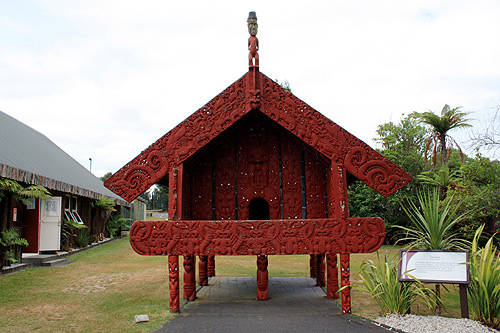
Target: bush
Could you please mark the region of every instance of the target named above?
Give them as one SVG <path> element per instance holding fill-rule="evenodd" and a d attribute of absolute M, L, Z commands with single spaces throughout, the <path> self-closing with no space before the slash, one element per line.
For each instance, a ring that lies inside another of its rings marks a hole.
<path fill-rule="evenodd" d="M 75 238 L 75 244 L 78 248 L 82 248 L 87 247 L 90 243 L 90 237 L 88 231 L 84 229 L 80 229 Z"/>
<path fill-rule="evenodd" d="M 370 293 L 381 309 L 384 314 L 391 313 L 402 315 L 409 313 L 412 305 L 416 302 L 423 303 L 431 310 L 435 304 L 434 302 L 435 296 L 433 291 L 423 285 L 420 281 L 410 282 L 400 282 L 397 264 L 398 261 L 394 258 L 390 259 L 386 252 L 382 261 L 377 251 L 377 263 L 370 260 L 364 261 L 359 274 L 361 278 L 360 282 L 363 287 L 355 287 L 358 289 Z M 441 300 L 437 298 L 437 302 L 441 305 Z M 408 271 L 403 273 L 408 275 Z"/>
<path fill-rule="evenodd" d="M 118 232 L 118 236 L 121 236 L 120 231 L 121 231 L 121 227 L 126 226 L 129 221 L 131 221 L 130 219 L 126 218 L 112 218 L 107 222 L 106 227 L 109 234 L 112 238 L 116 236 Z"/>
<path fill-rule="evenodd" d="M 470 263 L 470 283 L 468 287 L 469 297 L 469 303 L 475 319 L 495 329 L 500 329 L 500 262 L 496 254 L 497 249 L 493 244 L 493 236 L 489 239 L 484 248 L 478 248 L 478 242 L 484 226 L 481 226 L 476 232 L 473 241 L 471 258 Z"/>

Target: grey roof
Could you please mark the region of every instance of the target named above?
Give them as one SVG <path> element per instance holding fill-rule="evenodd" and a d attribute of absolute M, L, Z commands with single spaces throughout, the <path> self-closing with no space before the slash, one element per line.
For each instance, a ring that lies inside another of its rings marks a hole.
<path fill-rule="evenodd" d="M 49 189 L 57 190 L 96 199 L 100 198 L 101 194 L 119 200 L 121 205 L 125 203 L 120 197 L 104 187 L 103 182 L 84 167 L 44 135 L 1 111 L 0 112 L 0 177 L 8 178 L 34 185 L 41 185 Z"/>

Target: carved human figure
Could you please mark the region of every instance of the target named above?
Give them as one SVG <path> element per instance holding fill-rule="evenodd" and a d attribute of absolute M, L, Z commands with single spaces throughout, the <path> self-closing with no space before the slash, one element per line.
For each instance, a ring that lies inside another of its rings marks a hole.
<path fill-rule="evenodd" d="M 257 258 L 257 300 L 269 300 L 268 277 L 268 259 L 266 255 L 258 255 Z"/>
<path fill-rule="evenodd" d="M 196 299 L 195 272 L 195 256 L 191 255 L 186 255 L 188 256 L 184 256 L 184 297 L 186 300 L 193 301 Z"/>
<path fill-rule="evenodd" d="M 248 48 L 250 52 L 249 55 L 249 67 L 259 67 L 259 56 L 257 51 L 259 50 L 258 40 L 256 36 L 258 29 L 257 18 L 255 12 L 250 12 L 248 17 L 247 22 L 248 29 L 250 36 L 248 40 Z"/>
<path fill-rule="evenodd" d="M 201 286 L 207 286 L 208 284 L 208 274 L 207 270 L 208 262 L 208 256 L 204 255 L 200 255 L 199 258 L 199 275 L 198 284 Z"/>
<path fill-rule="evenodd" d="M 170 306 L 170 312 L 175 313 L 180 311 L 179 292 L 179 261 L 178 256 L 173 255 L 169 255 L 168 259 L 169 275 L 169 286 L 170 296 L 169 300 Z"/>

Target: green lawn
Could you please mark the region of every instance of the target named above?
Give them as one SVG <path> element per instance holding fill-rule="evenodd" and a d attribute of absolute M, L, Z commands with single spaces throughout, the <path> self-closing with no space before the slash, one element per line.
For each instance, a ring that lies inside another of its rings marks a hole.
<path fill-rule="evenodd" d="M 167 257 L 139 256 L 131 249 L 127 237 L 71 257 L 75 262 L 64 267 L 44 268 L 36 268 L 6 276 L 0 277 L 0 331 L 5 332 L 52 332 L 56 331 L 73 332 L 93 332 L 97 331 L 116 332 L 150 332 L 159 328 L 174 316 L 168 312 L 168 270 Z M 309 256 L 269 256 L 269 276 L 309 276 Z M 255 276 L 256 266 L 255 256 L 216 256 L 216 275 L 243 276 Z M 378 306 L 372 302 L 371 297 L 356 290 L 352 290 L 352 308 L 354 314 L 372 318 L 378 314 L 379 310 Z M 444 292 L 445 316 L 459 317 L 460 309 L 458 289 L 453 286 L 449 286 L 451 294 Z M 363 260 L 376 258 L 376 254 L 360 254 L 351 256 L 352 282 L 356 282 L 360 264 Z M 138 324 L 134 324 L 134 315 L 148 314 L 151 322 Z M 418 314 L 430 314 L 424 309 L 415 307 L 411 312 Z M 388 247 L 381 250 L 397 253 L 397 249 Z"/>

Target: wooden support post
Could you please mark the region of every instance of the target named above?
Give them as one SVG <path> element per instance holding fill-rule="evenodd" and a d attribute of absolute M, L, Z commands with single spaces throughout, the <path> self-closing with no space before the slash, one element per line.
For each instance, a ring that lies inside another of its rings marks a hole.
<path fill-rule="evenodd" d="M 326 256 L 327 278 L 327 298 L 332 299 L 339 299 L 338 290 L 338 277 L 337 258 L 337 254 L 329 254 Z"/>
<path fill-rule="evenodd" d="M 179 312 L 180 310 L 179 284 L 179 260 L 178 256 L 173 255 L 169 255 L 168 259 L 169 275 L 169 288 L 170 296 L 169 300 L 170 306 L 170 312 L 175 313 Z"/>
<path fill-rule="evenodd" d="M 341 294 L 342 298 L 342 312 L 346 314 L 351 314 L 351 308 L 350 285 L 350 261 L 348 252 L 340 254 L 341 278 L 341 285 L 342 287 L 346 286 L 346 288 L 342 290 Z"/>
<path fill-rule="evenodd" d="M 467 285 L 465 284 L 459 284 L 460 299 L 461 309 L 461 317 L 464 318 L 469 318 L 469 312 L 467 294 Z"/>
<path fill-rule="evenodd" d="M 268 257 L 265 255 L 258 255 L 257 258 L 257 300 L 269 300 L 268 277 Z"/>
<path fill-rule="evenodd" d="M 198 284 L 201 286 L 207 286 L 208 284 L 208 276 L 207 272 L 208 260 L 208 256 L 204 255 L 200 255 L 202 256 L 199 256 L 199 275 Z"/>
<path fill-rule="evenodd" d="M 209 255 L 208 258 L 208 267 L 207 269 L 208 273 L 208 277 L 211 277 L 216 276 L 215 269 L 215 256 L 213 255 Z"/>
<path fill-rule="evenodd" d="M 316 255 L 312 254 L 311 256 L 310 254 L 310 277 L 312 278 L 316 278 L 317 276 L 317 260 Z"/>
<path fill-rule="evenodd" d="M 185 255 L 184 258 L 184 264 L 183 262 L 184 268 L 184 300 L 194 301 L 196 298 L 196 282 L 195 267 L 196 257 L 193 255 Z"/>
<path fill-rule="evenodd" d="M 316 285 L 320 287 L 325 287 L 325 256 L 324 254 L 321 254 L 317 255 L 317 272 Z"/>

